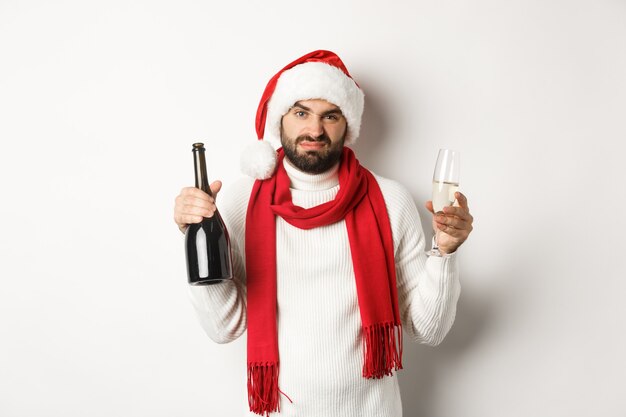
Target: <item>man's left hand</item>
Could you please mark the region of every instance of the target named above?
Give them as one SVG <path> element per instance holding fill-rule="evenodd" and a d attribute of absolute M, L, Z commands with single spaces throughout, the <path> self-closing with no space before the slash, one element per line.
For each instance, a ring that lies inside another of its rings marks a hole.
<path fill-rule="evenodd" d="M 426 207 L 433 215 L 433 228 L 436 232 L 436 240 L 440 252 L 444 254 L 449 254 L 455 252 L 462 243 L 466 240 L 473 229 L 473 216 L 470 214 L 466 197 L 461 192 L 456 192 L 455 197 L 459 206 L 452 206 L 444 207 L 442 212 L 434 213 L 432 201 L 426 202 Z"/>

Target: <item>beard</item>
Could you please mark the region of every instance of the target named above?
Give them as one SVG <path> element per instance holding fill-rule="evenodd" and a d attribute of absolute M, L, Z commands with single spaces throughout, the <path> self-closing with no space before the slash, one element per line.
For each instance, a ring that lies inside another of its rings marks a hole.
<path fill-rule="evenodd" d="M 341 157 L 342 152 L 345 139 L 345 132 L 341 139 L 333 143 L 327 135 L 323 134 L 316 138 L 309 136 L 300 136 L 294 139 L 285 137 L 281 128 L 281 142 L 285 155 L 292 164 L 301 171 L 311 174 L 319 174 L 328 170 L 338 163 Z M 304 151 L 299 153 L 297 147 L 302 141 L 321 142 L 325 143 L 326 147 L 321 150 L 312 150 Z"/>

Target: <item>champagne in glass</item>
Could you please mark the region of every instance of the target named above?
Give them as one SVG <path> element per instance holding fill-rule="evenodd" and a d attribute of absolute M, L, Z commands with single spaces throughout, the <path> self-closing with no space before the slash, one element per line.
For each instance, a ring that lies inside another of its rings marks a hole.
<path fill-rule="evenodd" d="M 433 192 L 432 197 L 433 209 L 435 213 L 442 212 L 444 207 L 453 205 L 455 201 L 455 194 L 458 190 L 459 186 L 460 166 L 460 156 L 459 152 L 447 149 L 440 149 L 438 155 L 433 177 Z M 430 254 L 434 255 L 441 256 L 437 244 L 438 231 L 435 231 L 435 242 Z"/>
<path fill-rule="evenodd" d="M 433 195 L 432 197 L 434 213 L 442 212 L 444 207 L 450 206 L 454 203 L 455 199 L 455 192 L 457 192 L 459 188 L 459 184 L 457 183 L 441 181 L 437 181 L 433 180 Z"/>

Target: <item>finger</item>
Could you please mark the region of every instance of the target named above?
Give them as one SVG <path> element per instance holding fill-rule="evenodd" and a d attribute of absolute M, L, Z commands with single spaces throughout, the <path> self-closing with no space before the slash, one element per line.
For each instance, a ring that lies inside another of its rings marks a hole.
<path fill-rule="evenodd" d="M 174 221 L 181 230 L 184 230 L 184 228 L 186 225 L 186 224 L 183 220 L 183 215 L 179 213 L 175 213 L 173 217 Z"/>
<path fill-rule="evenodd" d="M 194 187 L 184 187 L 181 191 L 180 195 L 185 197 L 190 196 L 203 199 L 208 200 L 211 198 L 208 193 L 205 192 L 198 188 Z"/>
<path fill-rule="evenodd" d="M 466 196 L 462 193 L 457 191 L 456 193 L 455 191 L 455 197 L 458 202 L 459 206 L 465 209 L 469 212 L 468 202 Z"/>
<path fill-rule="evenodd" d="M 450 226 L 456 229 L 467 230 L 471 229 L 471 224 L 463 219 L 458 217 L 443 215 L 439 214 L 435 216 L 435 223 Z"/>
<path fill-rule="evenodd" d="M 180 196 L 176 203 L 174 210 L 176 222 L 179 224 L 184 223 L 180 218 L 180 216 L 189 215 L 193 215 L 207 217 L 212 217 L 216 209 L 215 203 L 193 197 L 184 197 Z"/>
<path fill-rule="evenodd" d="M 467 209 L 460 207 L 454 207 L 450 206 L 448 207 L 444 207 L 443 212 L 446 215 L 455 216 L 463 219 L 470 222 L 473 221 L 473 217 L 467 210 Z"/>
<path fill-rule="evenodd" d="M 200 202 L 197 204 L 185 204 L 181 203 L 176 205 L 174 209 L 175 217 L 179 217 L 185 215 L 198 215 L 206 217 L 212 217 L 215 211 L 216 211 L 216 207 L 214 203 L 210 203 L 206 201 L 202 200 L 195 200 Z M 181 223 L 178 220 L 177 223 Z"/>
<path fill-rule="evenodd" d="M 437 223 L 437 229 L 446 234 L 454 238 L 457 242 L 462 243 L 466 240 L 469 234 L 469 231 L 464 229 L 458 229 L 448 225 Z"/>
<path fill-rule="evenodd" d="M 174 216 L 174 220 L 180 229 L 181 228 L 188 224 L 201 222 L 204 218 L 204 216 L 200 215 L 191 214 L 183 213 L 176 213 Z"/>
<path fill-rule="evenodd" d="M 203 216 L 199 215 L 182 215 L 179 219 L 183 222 L 182 223 L 186 224 L 201 223 L 204 218 Z"/>
<path fill-rule="evenodd" d="M 194 223 L 200 223 L 204 218 L 204 216 L 195 215 L 187 214 L 177 214 L 174 218 L 175 221 L 179 228 L 181 228 L 185 226 L 186 225 Z"/>
<path fill-rule="evenodd" d="M 221 189 L 222 185 L 222 182 L 218 180 L 211 183 L 210 188 L 212 193 L 214 197 L 218 194 Z"/>
<path fill-rule="evenodd" d="M 191 206 L 185 206 L 181 212 L 181 215 L 190 215 L 208 217 L 212 217 L 215 211 L 215 207 L 214 205 L 211 207 L 205 208 L 201 207 Z"/>
<path fill-rule="evenodd" d="M 434 214 L 433 204 L 431 200 L 430 200 L 425 203 L 425 208 L 426 206 L 427 210 L 433 214 Z"/>
<path fill-rule="evenodd" d="M 188 196 L 181 199 L 178 203 L 181 207 L 187 206 L 191 206 L 203 208 L 210 208 L 215 206 L 215 201 L 213 197 L 211 197 L 207 200 L 201 198 L 193 197 Z"/>

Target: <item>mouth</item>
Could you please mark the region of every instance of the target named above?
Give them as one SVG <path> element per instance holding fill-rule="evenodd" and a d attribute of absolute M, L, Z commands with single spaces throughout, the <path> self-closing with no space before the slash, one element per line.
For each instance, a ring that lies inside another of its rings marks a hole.
<path fill-rule="evenodd" d="M 314 138 L 310 136 L 304 135 L 297 138 L 296 143 L 300 148 L 303 152 L 315 151 L 319 151 L 326 147 L 326 146 L 330 146 L 331 142 L 329 138 L 324 135 L 319 136 L 321 137 Z"/>
<path fill-rule="evenodd" d="M 303 150 L 308 151 L 314 151 L 319 150 L 325 147 L 326 143 L 323 141 L 314 141 L 304 140 L 299 143 L 299 145 Z"/>

